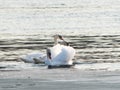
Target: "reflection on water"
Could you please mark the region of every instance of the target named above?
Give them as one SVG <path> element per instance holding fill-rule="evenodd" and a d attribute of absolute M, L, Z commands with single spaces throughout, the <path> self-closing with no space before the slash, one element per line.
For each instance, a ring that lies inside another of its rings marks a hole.
<path fill-rule="evenodd" d="M 78 35 L 72 35 L 72 33 L 68 34 L 70 35 L 63 35 L 66 40 L 70 43 L 70 45 L 76 49 L 76 53 L 75 60 L 77 62 L 81 62 L 98 63 L 107 63 L 120 62 L 120 54 L 119 56 L 120 48 L 120 35 L 97 35 L 91 36 L 76 34 Z M 40 34 L 34 35 L 13 35 L 11 34 L 7 36 L 13 38 L 4 38 L 0 39 L 0 61 L 19 61 L 19 57 L 22 55 L 23 55 L 34 52 L 41 52 L 45 53 L 47 47 L 49 47 L 53 46 L 53 38 L 51 37 L 52 35 L 47 34 L 49 35 L 44 36 Z M 4 37 L 3 35 L 2 37 Z"/>

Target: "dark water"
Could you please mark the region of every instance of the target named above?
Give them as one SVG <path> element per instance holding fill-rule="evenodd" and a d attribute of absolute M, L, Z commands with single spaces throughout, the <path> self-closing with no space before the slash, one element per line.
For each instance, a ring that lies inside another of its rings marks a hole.
<path fill-rule="evenodd" d="M 75 59 L 75 61 L 89 62 L 94 63 L 101 63 L 99 62 L 108 63 L 120 62 L 120 53 L 119 55 L 120 49 L 120 35 L 89 35 L 91 36 L 85 35 L 81 35 L 79 34 L 75 35 L 69 34 L 71 35 L 63 35 L 66 40 L 70 43 L 70 45 L 76 49 L 76 55 L 74 59 Z M 53 39 L 51 36 L 53 35 L 43 35 L 39 34 L 27 35 L 21 35 L 15 34 L 17 35 L 11 34 L 7 34 L 9 35 L 1 35 L 2 38 L 0 40 L 0 61 L 19 61 L 19 57 L 22 55 L 23 55 L 34 52 L 41 52 L 45 53 L 46 48 L 49 47 L 53 46 Z"/>

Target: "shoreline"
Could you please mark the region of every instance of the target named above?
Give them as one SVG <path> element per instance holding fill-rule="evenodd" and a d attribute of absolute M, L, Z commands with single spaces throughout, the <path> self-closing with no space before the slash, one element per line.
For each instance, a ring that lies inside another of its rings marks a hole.
<path fill-rule="evenodd" d="M 76 69 L 71 68 L 69 69 L 47 69 L 46 67 L 42 69 L 36 68 L 38 69 L 30 69 L 7 71 L 0 71 L 0 89 L 3 90 L 9 90 L 13 89 L 18 90 L 54 90 L 52 89 L 59 90 L 75 90 L 79 89 L 84 90 L 102 90 L 100 89 L 109 90 L 119 90 L 120 86 L 120 71 L 101 71 L 103 70 L 97 71 L 84 71 Z"/>

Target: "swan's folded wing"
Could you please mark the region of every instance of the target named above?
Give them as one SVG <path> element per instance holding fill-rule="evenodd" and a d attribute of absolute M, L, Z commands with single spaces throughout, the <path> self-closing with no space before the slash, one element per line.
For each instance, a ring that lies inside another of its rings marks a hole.
<path fill-rule="evenodd" d="M 71 65 L 73 62 L 72 58 L 73 59 L 75 55 L 75 49 L 69 46 L 62 46 L 61 51 L 52 61 L 52 64 L 55 65 Z"/>
<path fill-rule="evenodd" d="M 61 54 L 61 50 L 62 48 L 60 44 L 58 44 L 49 49 L 51 50 L 51 56 L 53 60 L 60 52 Z"/>

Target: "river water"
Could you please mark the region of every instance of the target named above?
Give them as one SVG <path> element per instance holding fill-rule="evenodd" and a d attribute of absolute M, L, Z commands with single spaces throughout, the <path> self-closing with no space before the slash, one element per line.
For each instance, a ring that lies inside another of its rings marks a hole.
<path fill-rule="evenodd" d="M 74 62 L 77 63 L 77 68 L 92 69 L 112 69 L 115 67 L 113 66 L 119 65 L 114 69 L 119 69 L 120 56 L 119 51 L 120 53 L 120 35 L 82 35 L 79 33 L 74 35 L 72 32 L 67 33 L 66 31 L 67 35 L 64 34 L 63 36 L 70 44 L 70 46 L 74 47 L 76 51 L 76 56 L 75 54 Z M 1 37 L 2 37 L 0 41 L 0 60 L 1 62 L 6 61 L 14 61 L 21 62 L 19 58 L 23 55 L 28 55 L 26 54 L 38 52 L 45 53 L 47 47 L 52 47 L 54 42 L 53 41 L 53 37 L 51 37 L 55 34 L 51 34 L 55 31 L 50 31 L 49 33 L 45 33 L 48 31 L 46 31 L 41 33 L 40 32 L 37 34 L 2 34 Z"/>
<path fill-rule="evenodd" d="M 35 0 L 34 2 L 30 1 L 30 2 L 22 0 L 18 1 L 14 0 L 10 0 L 9 2 L 5 1 L 1 1 L 2 3 L 0 7 L 0 60 L 3 66 L 3 62 L 7 61 L 9 63 L 14 61 L 21 62 L 19 58 L 23 55 L 24 55 L 35 52 L 40 52 L 45 53 L 47 47 L 49 47 L 53 46 L 53 38 L 52 36 L 56 34 L 60 34 L 64 36 L 65 39 L 69 42 L 71 46 L 75 48 L 76 52 L 75 59 L 74 57 L 74 62 L 78 64 L 77 65 L 76 68 L 83 69 L 83 70 L 87 69 L 94 70 L 120 70 L 119 64 L 120 60 L 120 29 L 119 31 L 120 25 L 120 9 L 119 4 L 120 2 L 117 0 L 95 1 L 97 0 L 88 1 L 88 0 L 84 1 L 80 0 L 79 1 L 73 0 L 75 1 L 68 2 L 68 0 L 64 1 L 60 1 L 50 2 L 48 0 L 42 1 L 41 0 L 37 1 Z"/>

